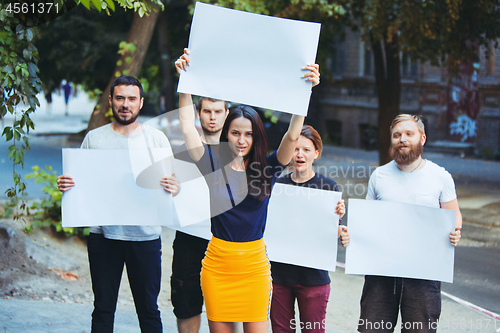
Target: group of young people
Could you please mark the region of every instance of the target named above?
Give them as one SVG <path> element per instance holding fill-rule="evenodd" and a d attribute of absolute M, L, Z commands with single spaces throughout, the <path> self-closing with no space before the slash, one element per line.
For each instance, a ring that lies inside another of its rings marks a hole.
<path fill-rule="evenodd" d="M 301 322 L 324 322 L 330 290 L 330 280 L 327 271 L 268 261 L 264 240 L 268 204 L 275 182 L 336 191 L 337 187 L 334 181 L 314 172 L 313 163 L 322 153 L 322 137 L 310 126 L 303 126 L 304 116 L 293 115 L 288 128 L 277 150 L 269 155 L 264 127 L 257 112 L 249 106 L 239 105 L 229 108 L 227 102 L 209 98 L 200 98 L 195 111 L 191 95 L 179 93 L 179 118 L 185 143 L 184 154 L 178 151 L 175 155 L 195 164 L 205 177 L 210 194 L 212 240 L 208 241 L 178 231 L 174 240 L 171 285 L 171 296 L 179 332 L 198 332 L 204 300 L 210 332 L 234 332 L 234 322 L 243 323 L 244 332 L 268 332 L 270 318 L 273 332 L 294 332 L 295 302 L 297 298 Z M 92 318 L 92 332 L 112 332 L 114 315 L 123 265 L 126 266 L 142 332 L 162 332 L 162 326 L 157 303 L 161 272 L 160 227 L 124 226 L 117 226 L 92 227 L 88 243 L 90 269 L 95 300 Z M 367 199 L 407 202 L 457 210 L 457 229 L 450 234 L 450 242 L 455 247 L 460 239 L 461 219 L 452 177 L 443 169 L 421 157 L 426 137 L 422 121 L 417 116 L 399 115 L 391 127 L 393 161 L 377 169 L 370 178 Z M 415 279 L 366 276 L 361 302 L 360 332 L 381 331 L 390 332 L 394 329 L 400 307 L 403 321 L 410 320 L 424 322 L 427 333 L 436 330 L 427 323 L 439 319 L 440 309 L 439 282 Z M 113 123 L 89 132 L 81 148 L 127 148 L 136 131 L 146 135 L 151 148 L 165 146 L 165 137 L 161 132 L 138 123 L 136 119 L 143 102 L 141 84 L 133 77 L 119 77 L 113 83 L 109 98 L 115 119 Z M 173 174 L 160 180 L 164 189 L 174 195 L 183 190 Z M 320 76 L 318 65 L 306 65 L 303 78 L 316 86 Z M 348 246 L 350 239 L 347 228 L 338 221 L 331 221 L 339 225 L 338 235 L 343 246 Z M 59 190 L 66 191 L 76 185 L 69 175 L 58 177 Z M 188 69 L 190 58 L 188 49 L 175 63 L 178 72 Z M 362 323 L 383 321 L 393 323 L 392 329 L 370 327 Z M 341 219 L 345 213 L 345 204 L 342 200 L 334 204 Z M 195 126 L 196 114 L 201 122 L 203 133 L 201 138 Z M 325 326 L 315 326 L 311 331 L 306 328 L 303 332 L 324 332 Z M 420 203 L 416 195 L 420 190 L 427 195 Z M 292 172 L 283 172 L 290 163 Z"/>

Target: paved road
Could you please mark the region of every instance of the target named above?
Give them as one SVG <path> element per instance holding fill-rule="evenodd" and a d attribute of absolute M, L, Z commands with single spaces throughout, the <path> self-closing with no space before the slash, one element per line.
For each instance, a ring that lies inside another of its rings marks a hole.
<path fill-rule="evenodd" d="M 474 247 L 457 247 L 455 255 L 455 271 L 453 284 L 443 283 L 442 290 L 456 296 L 496 313 L 500 315 L 500 248 Z"/>
<path fill-rule="evenodd" d="M 25 165 L 22 170 L 18 167 L 16 171 L 24 176 L 32 171 L 31 167 L 37 165 L 43 167 L 48 166 L 52 166 L 58 175 L 62 170 L 61 148 L 64 141 L 61 137 L 31 137 L 31 150 L 25 155 Z M 12 144 L 0 139 L 0 189 L 1 197 L 6 198 L 4 192 L 13 185 L 12 174 L 12 164 L 8 158 L 7 149 Z M 40 184 L 35 184 L 33 180 L 26 180 L 27 184 L 29 198 L 39 198 L 45 196 L 41 189 L 44 185 Z"/>
<path fill-rule="evenodd" d="M 455 258 L 454 280 L 453 284 L 447 283 L 442 283 L 442 290 L 448 293 L 493 312 L 500 314 L 500 262 L 500 248 L 462 246 L 456 247 Z M 345 249 L 339 247 L 338 258 L 339 262 L 345 263 Z"/>

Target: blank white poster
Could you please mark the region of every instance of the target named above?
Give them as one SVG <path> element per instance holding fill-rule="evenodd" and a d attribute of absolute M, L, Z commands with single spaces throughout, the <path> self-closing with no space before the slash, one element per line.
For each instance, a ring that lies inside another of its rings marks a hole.
<path fill-rule="evenodd" d="M 171 169 L 172 154 L 170 148 L 153 148 L 149 149 L 63 149 L 63 174 L 71 176 L 75 182 L 75 186 L 63 194 L 62 203 L 62 224 L 66 227 L 116 225 L 170 225 L 172 217 L 172 195 L 163 189 L 160 184 L 161 178 L 172 174 Z"/>
<path fill-rule="evenodd" d="M 348 217 L 348 231 L 351 237 L 350 244 L 346 250 L 346 274 L 376 275 L 435 280 L 453 283 L 454 256 L 454 247 L 450 244 L 449 235 L 455 228 L 456 211 L 396 202 L 354 199 L 350 199 L 347 211 Z"/>
<path fill-rule="evenodd" d="M 270 260 L 289 264 L 331 271 L 335 271 L 337 256 L 337 245 L 339 217 L 335 211 L 338 202 L 342 196 L 341 192 L 330 191 L 298 186 L 278 183 L 273 188 L 268 210 L 267 224 L 264 236 Z"/>
<path fill-rule="evenodd" d="M 312 84 L 301 77 L 308 72 L 301 70 L 304 66 L 315 63 L 321 25 L 317 23 L 286 19 L 250 13 L 197 2 L 195 7 L 189 40 L 190 57 L 191 63 L 187 71 L 181 73 L 177 92 L 187 93 L 256 106 L 306 116 L 308 108 Z"/>

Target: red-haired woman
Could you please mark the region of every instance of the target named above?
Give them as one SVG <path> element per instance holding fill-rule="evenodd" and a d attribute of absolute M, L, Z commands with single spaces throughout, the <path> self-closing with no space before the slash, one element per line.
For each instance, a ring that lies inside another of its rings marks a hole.
<path fill-rule="evenodd" d="M 230 110 L 222 130 L 219 156 L 213 156 L 202 144 L 194 123 L 194 111 L 190 94 L 180 94 L 180 121 L 184 139 L 190 155 L 204 175 L 213 170 L 207 181 L 211 196 L 211 228 L 213 237 L 209 244 L 203 263 L 201 278 L 202 289 L 206 304 L 207 315 L 211 332 L 232 332 L 234 322 L 243 322 L 244 333 L 255 332 L 268 332 L 268 323 L 272 284 L 269 264 L 263 238 L 267 215 L 267 209 L 272 187 L 284 168 L 291 160 L 303 123 L 304 117 L 294 115 L 277 151 L 267 157 L 268 145 L 262 122 L 256 111 L 247 106 L 238 106 Z M 309 71 L 303 77 L 315 86 L 319 83 L 318 65 L 308 65 L 302 69 Z M 188 49 L 176 62 L 177 71 L 186 70 L 189 63 Z"/>
<path fill-rule="evenodd" d="M 300 322 L 305 325 L 301 332 L 316 333 L 325 332 L 325 324 L 326 308 L 330 292 L 330 280 L 328 271 L 275 262 L 271 262 L 273 283 L 273 294 L 270 314 L 273 333 L 294 333 L 295 329 L 293 324 L 295 304 L 295 299 L 297 299 L 300 315 Z M 306 125 L 302 129 L 292 159 L 293 172 L 279 178 L 277 182 L 287 184 L 333 191 L 338 191 L 336 183 L 332 180 L 313 171 L 313 161 L 320 156 L 322 151 L 322 141 L 317 131 L 310 126 Z M 338 234 L 344 247 L 349 244 L 350 237 L 347 231 L 347 227 L 338 225 Z M 345 205 L 343 199 L 337 203 L 336 212 L 342 218 L 345 213 Z"/>

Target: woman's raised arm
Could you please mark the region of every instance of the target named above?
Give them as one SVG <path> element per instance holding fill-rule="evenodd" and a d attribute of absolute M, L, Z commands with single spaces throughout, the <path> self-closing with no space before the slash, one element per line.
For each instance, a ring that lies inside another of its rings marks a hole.
<path fill-rule="evenodd" d="M 189 94 L 179 93 L 179 116 L 181 128 L 184 140 L 190 156 L 195 162 L 200 160 L 204 153 L 204 148 L 199 134 L 195 126 L 195 111 L 191 95 Z M 175 63 L 176 70 L 180 74 L 182 70 L 186 71 L 190 61 L 189 58 L 189 50 L 185 47 L 184 53 Z"/>
<path fill-rule="evenodd" d="M 289 127 L 283 138 L 277 151 L 277 159 L 283 166 L 289 163 L 291 159 L 304 122 L 305 117 L 303 116 L 293 115 L 290 122 Z M 306 78 L 306 81 L 311 81 L 313 87 L 319 84 L 320 80 L 319 65 L 313 64 L 314 65 L 309 65 L 303 68 L 303 70 L 308 70 L 308 73 L 304 74 L 302 78 Z"/>

